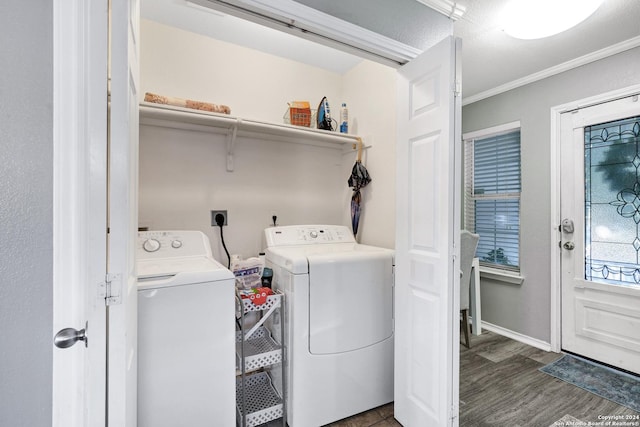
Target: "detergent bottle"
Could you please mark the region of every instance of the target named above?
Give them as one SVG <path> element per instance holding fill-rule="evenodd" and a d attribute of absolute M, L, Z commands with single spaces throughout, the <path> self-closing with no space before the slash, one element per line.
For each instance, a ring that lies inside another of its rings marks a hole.
<path fill-rule="evenodd" d="M 341 109 L 340 112 L 340 133 L 348 133 L 348 110 L 346 104 L 347 103 L 342 103 Z"/>

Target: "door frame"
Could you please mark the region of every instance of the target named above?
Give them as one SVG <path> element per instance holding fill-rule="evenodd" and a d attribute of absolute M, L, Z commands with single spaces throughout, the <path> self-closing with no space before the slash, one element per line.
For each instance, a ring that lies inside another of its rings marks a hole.
<path fill-rule="evenodd" d="M 111 294 L 107 310 L 107 426 L 135 427 L 137 423 L 137 283 L 136 254 L 138 219 L 138 185 L 139 83 L 139 0 L 109 0 L 109 61 L 108 65 L 110 104 L 108 119 L 109 134 L 108 207 L 108 219 L 107 270 L 110 281 Z"/>
<path fill-rule="evenodd" d="M 135 352 L 136 332 L 128 326 L 136 320 L 135 234 L 137 230 L 137 144 L 130 145 L 130 134 L 137 136 L 138 118 L 137 97 L 131 111 L 127 90 L 131 77 L 128 64 L 133 63 L 137 74 L 137 50 L 133 62 L 129 55 L 129 16 L 138 21 L 137 2 L 130 0 L 102 0 L 91 2 L 79 0 L 58 0 L 53 2 L 54 24 L 54 96 L 53 217 L 53 334 L 68 326 L 79 330 L 87 325 L 87 348 L 80 343 L 69 349 L 53 349 L 52 426 L 76 427 L 108 425 L 136 426 Z M 109 16 L 120 24 L 116 29 L 118 73 L 111 85 L 116 90 L 109 123 L 108 109 Z M 110 133 L 112 144 L 108 142 L 109 127 L 118 130 Z M 133 294 L 132 303 L 121 292 Z M 125 114 L 130 111 L 135 112 L 132 120 Z M 107 298 L 113 311 L 108 313 Z"/>
<path fill-rule="evenodd" d="M 561 331 L 561 318 L 562 314 L 561 303 L 561 249 L 558 244 L 560 237 L 558 227 L 562 219 L 561 214 L 560 196 L 561 186 L 560 179 L 561 157 L 560 153 L 562 138 L 562 125 L 561 115 L 570 112 L 623 98 L 640 94 L 640 84 L 638 84 L 562 104 L 551 108 L 550 113 L 550 152 L 551 212 L 552 226 L 550 231 L 551 239 L 550 264 L 551 268 L 550 287 L 550 324 L 551 328 L 550 337 L 551 351 L 560 353 L 562 340 Z"/>

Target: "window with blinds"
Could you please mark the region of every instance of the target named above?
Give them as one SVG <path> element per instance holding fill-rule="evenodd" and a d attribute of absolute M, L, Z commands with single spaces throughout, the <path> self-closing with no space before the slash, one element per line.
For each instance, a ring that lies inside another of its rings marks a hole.
<path fill-rule="evenodd" d="M 464 218 L 465 228 L 480 235 L 476 256 L 479 258 L 481 265 L 512 271 L 519 271 L 520 220 L 521 167 L 520 144 L 520 131 L 518 122 L 517 128 L 502 129 L 497 134 L 495 129 L 477 133 L 473 138 L 465 139 L 465 179 Z"/>

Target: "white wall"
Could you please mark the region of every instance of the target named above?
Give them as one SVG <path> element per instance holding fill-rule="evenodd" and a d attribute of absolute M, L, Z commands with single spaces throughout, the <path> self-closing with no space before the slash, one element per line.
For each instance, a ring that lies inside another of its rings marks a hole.
<path fill-rule="evenodd" d="M 361 214 L 358 238 L 361 243 L 377 246 L 393 248 L 395 243 L 395 219 L 396 145 L 396 70 L 368 61 L 364 61 L 343 76 L 343 92 L 350 114 L 350 132 L 363 136 L 365 145 L 371 144 L 371 148 L 364 151 L 363 162 L 372 177 L 372 182 L 361 191 L 364 206 Z M 348 177 L 356 158 L 356 152 L 345 157 L 345 167 L 343 175 Z M 349 190 L 343 203 L 348 206 L 353 192 Z M 347 224 L 350 220 L 349 211 L 346 211 L 344 220 Z"/>
<path fill-rule="evenodd" d="M 308 100 L 315 109 L 322 98 L 326 95 L 336 112 L 341 102 L 342 84 L 340 75 L 314 67 L 229 43 L 219 41 L 197 34 L 142 19 L 141 24 L 141 85 L 142 91 L 227 105 L 231 108 L 231 114 L 236 116 L 281 123 L 289 101 Z"/>
<path fill-rule="evenodd" d="M 219 243 L 219 227 L 211 227 L 210 210 L 228 209 L 228 226 L 224 228 L 225 242 L 230 253 L 238 253 L 244 257 L 255 256 L 262 250 L 262 230 L 270 225 L 272 213 L 278 215 L 278 225 L 309 223 L 341 224 L 343 184 L 341 177 L 341 150 L 269 141 L 238 139 L 235 151 L 235 171 L 227 172 L 225 167 L 226 144 L 223 136 L 146 126 L 142 126 L 140 132 L 140 225 L 156 229 L 198 229 L 209 235 L 216 259 L 226 264 L 226 257 Z"/>
<path fill-rule="evenodd" d="M 633 49 L 469 105 L 463 108 L 463 132 L 470 132 L 519 120 L 521 125 L 522 186 L 521 207 L 521 270 L 525 280 L 520 286 L 482 279 L 482 320 L 545 342 L 550 340 L 550 295 L 551 263 L 550 256 L 552 245 L 557 245 L 557 241 L 551 239 L 552 231 L 558 226 L 560 219 L 551 217 L 550 146 L 550 111 L 552 107 L 640 83 L 640 48 Z"/>
<path fill-rule="evenodd" d="M 219 229 L 210 225 L 210 210 L 225 209 L 229 211 L 229 225 L 224 230 L 228 250 L 246 257 L 255 256 L 262 248 L 262 230 L 270 224 L 272 213 L 278 214 L 278 225 L 321 223 L 349 225 L 349 204 L 351 192 L 346 183 L 356 156 L 350 146 L 337 149 L 274 141 L 239 138 L 235 150 L 235 171 L 226 172 L 226 144 L 223 136 L 142 125 L 140 131 L 140 225 L 156 229 L 198 229 L 209 235 L 216 259 L 227 262 L 219 238 Z M 343 76 L 310 66 L 148 21 L 142 21 L 141 50 L 141 84 L 144 91 L 229 105 L 234 116 L 280 122 L 290 100 L 310 100 L 313 109 L 323 96 L 327 96 L 337 119 L 340 104 L 346 101 L 350 108 L 351 130 L 365 136 L 365 143 L 374 145 L 365 152 L 364 162 L 375 180 L 363 190 L 364 200 L 361 233 L 363 242 L 393 248 L 394 237 L 395 135 L 395 70 L 366 60 Z"/>

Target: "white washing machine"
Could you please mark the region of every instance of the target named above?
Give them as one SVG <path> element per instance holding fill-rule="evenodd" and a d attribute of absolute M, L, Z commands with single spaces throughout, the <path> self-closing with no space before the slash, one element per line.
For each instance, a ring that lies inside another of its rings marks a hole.
<path fill-rule="evenodd" d="M 232 273 L 212 258 L 208 237 L 198 231 L 151 231 L 139 233 L 137 250 L 138 286 L 138 427 L 213 426 L 235 426 L 235 281 Z"/>
<path fill-rule="evenodd" d="M 285 324 L 287 351 L 287 384 L 288 422 L 291 427 L 318 427 L 393 401 L 393 306 L 394 254 L 392 250 L 358 244 L 347 226 L 304 225 L 269 228 L 265 230 L 266 252 L 266 264 L 274 270 L 273 287 L 285 292 L 286 309 Z"/>

